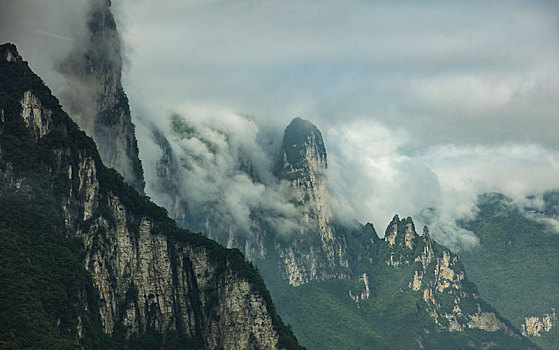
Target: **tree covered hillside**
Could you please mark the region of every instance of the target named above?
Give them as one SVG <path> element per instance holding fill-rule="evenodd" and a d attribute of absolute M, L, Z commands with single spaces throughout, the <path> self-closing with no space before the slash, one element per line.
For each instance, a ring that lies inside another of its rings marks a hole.
<path fill-rule="evenodd" d="M 464 225 L 479 237 L 481 243 L 470 251 L 461 252 L 461 257 L 471 279 L 479 288 L 481 294 L 518 328 L 523 330 L 531 340 L 546 349 L 555 349 L 559 341 L 559 329 L 554 310 L 559 310 L 559 234 L 540 219 L 557 214 L 553 211 L 558 202 L 552 201 L 557 197 L 550 193 L 543 197 L 547 198 L 543 212 L 534 212 L 528 214 L 513 204 L 511 200 L 500 194 L 488 194 L 479 198 L 479 212 L 475 220 Z M 549 315 L 550 332 L 544 330 L 546 315 Z"/>

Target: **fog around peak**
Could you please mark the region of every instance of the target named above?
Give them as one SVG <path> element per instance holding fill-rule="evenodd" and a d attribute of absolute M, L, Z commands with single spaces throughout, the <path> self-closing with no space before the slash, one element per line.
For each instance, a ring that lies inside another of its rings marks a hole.
<path fill-rule="evenodd" d="M 154 125 L 166 133 L 171 133 L 171 115 L 175 112 L 198 124 L 207 137 L 221 133 L 239 136 L 238 147 L 250 153 L 252 165 L 271 184 L 270 167 L 286 126 L 296 116 L 313 122 L 322 132 L 328 155 L 329 175 L 333 212 L 342 220 L 372 221 L 381 233 L 394 214 L 413 217 L 418 227 L 427 223 L 434 238 L 455 249 L 476 245 L 476 236 L 456 226 L 456 220 L 475 216 L 478 194 L 495 191 L 504 193 L 522 208 L 528 196 L 559 188 L 559 4 L 547 1 L 440 1 L 387 3 L 358 1 L 180 1 L 114 0 L 113 7 L 127 54 L 123 79 L 132 109 L 147 180 L 154 174 L 152 166 L 161 153 L 153 142 L 149 126 Z M 87 1 L 56 0 L 56 5 L 38 0 L 5 0 L 0 6 L 0 40 L 16 44 L 21 54 L 56 93 L 63 90 L 65 82 L 51 68 L 70 51 L 84 30 Z M 230 214 L 244 207 L 238 203 L 261 203 L 267 195 L 282 193 L 266 186 L 260 189 L 233 175 L 226 175 L 220 190 L 230 196 Z M 196 152 L 195 144 L 180 144 L 177 138 L 170 143 L 177 152 Z M 227 161 L 215 162 L 212 174 L 231 166 Z M 232 156 L 236 148 L 223 147 L 223 152 Z M 244 214 L 235 219 L 242 225 Z"/>

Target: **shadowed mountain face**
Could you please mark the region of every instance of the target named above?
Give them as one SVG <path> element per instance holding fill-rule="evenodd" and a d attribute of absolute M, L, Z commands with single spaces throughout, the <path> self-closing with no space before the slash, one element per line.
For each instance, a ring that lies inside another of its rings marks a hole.
<path fill-rule="evenodd" d="M 205 237 L 179 229 L 162 208 L 158 207 L 125 183 L 118 173 L 104 166 L 92 139 L 85 135 L 61 108 L 57 99 L 21 58 L 12 44 L 0 45 L 0 229 L 0 267 L 0 347 L 15 348 L 121 348 L 298 349 L 297 341 L 278 316 L 269 294 L 259 274 L 238 250 L 228 250 Z"/>
<path fill-rule="evenodd" d="M 315 125 L 310 122 L 297 117 L 286 127 L 283 138 L 282 147 L 282 155 L 278 172 L 278 177 L 287 180 L 292 179 L 296 179 L 300 181 L 311 181 L 312 178 L 322 177 L 327 167 L 327 155 L 321 133 Z"/>

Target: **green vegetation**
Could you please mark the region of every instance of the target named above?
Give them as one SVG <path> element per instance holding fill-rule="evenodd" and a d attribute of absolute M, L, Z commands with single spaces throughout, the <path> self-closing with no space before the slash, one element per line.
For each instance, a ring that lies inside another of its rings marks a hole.
<path fill-rule="evenodd" d="M 385 241 L 378 238 L 372 225 L 366 225 L 359 229 L 345 232 L 346 236 L 361 240 L 361 244 L 353 244 L 347 249 L 354 258 L 352 268 L 355 277 L 348 280 L 315 281 L 296 287 L 291 287 L 277 276 L 277 256 L 269 255 L 265 260 L 257 262 L 279 311 L 287 322 L 291 324 L 299 341 L 310 349 L 418 349 L 422 346 L 426 349 L 478 349 L 493 343 L 492 349 L 524 349 L 534 347 L 530 342 L 510 337 L 501 332 L 486 332 L 478 330 L 466 330 L 462 332 L 448 332 L 435 325 L 433 319 L 426 311 L 427 304 L 423 300 L 421 291 L 412 291 L 409 287 L 409 283 L 420 262 L 393 267 L 385 263 L 390 251 L 399 251 L 389 247 Z M 357 303 L 350 298 L 349 291 L 355 296 L 365 291 L 365 285 L 360 279 L 363 273 L 367 274 L 369 284 L 370 298 Z M 453 308 L 453 298 L 445 293 L 436 293 L 435 298 L 443 307 Z M 462 301 L 461 306 L 466 311 L 477 311 L 477 301 L 471 298 Z M 424 248 L 424 239 L 418 239 L 415 251 L 406 255 L 418 255 Z M 433 248 L 436 255 L 440 255 L 445 248 L 433 242 Z M 464 289 L 470 293 L 476 291 L 475 285 L 465 282 Z M 454 269 L 461 271 L 463 265 L 459 264 Z M 374 246 L 365 244 L 371 240 L 375 241 Z M 434 263 L 429 268 L 434 276 Z M 489 305 L 483 304 L 486 309 L 494 311 Z M 404 226 L 408 219 L 403 219 Z"/>
<path fill-rule="evenodd" d="M 559 280 L 557 272 L 559 265 L 559 236 L 543 223 L 528 216 L 512 204 L 510 200 L 499 194 L 489 194 L 480 198 L 478 215 L 472 222 L 464 223 L 465 228 L 472 230 L 480 239 L 480 244 L 470 251 L 461 252 L 461 258 L 468 271 L 468 276 L 478 287 L 483 298 L 493 305 L 519 329 L 526 316 L 538 316 L 551 313 L 552 308 L 559 309 Z M 529 337 L 532 341 L 547 349 L 554 349 L 559 342 L 559 331 L 555 330 L 540 337 Z"/>
<path fill-rule="evenodd" d="M 0 200 L 0 282 L 0 348 L 24 348 L 29 347 L 59 349 L 78 348 L 77 336 L 78 317 L 82 318 L 81 327 L 91 336 L 87 343 L 92 344 L 103 344 L 105 340 L 98 315 L 85 312 L 86 305 L 90 310 L 95 307 L 96 293 L 92 288 L 91 279 L 82 264 L 80 240 L 66 238 L 59 211 L 53 197 L 43 188 L 48 188 L 47 178 L 35 178 L 25 182 L 25 186 L 30 186 L 30 192 L 3 192 Z"/>
<path fill-rule="evenodd" d="M 85 157 L 92 158 L 95 163 L 100 188 L 99 209 L 94 215 L 101 215 L 114 224 L 104 196 L 115 194 L 128 211 L 128 228 L 139 227 L 141 217 L 151 218 L 154 227 L 153 233 L 167 236 L 171 247 L 186 245 L 203 248 L 218 267 L 217 275 L 229 269 L 252 284 L 253 292 L 261 294 L 272 317 L 273 326 L 280 335 L 279 344 L 288 349 L 300 348 L 290 328 L 284 325 L 258 272 L 237 249 L 230 250 L 205 237 L 180 229 L 163 208 L 157 206 L 124 182 L 121 175 L 103 165 L 93 141 L 82 132 L 61 109 L 58 101 L 38 77 L 32 73 L 26 62 L 2 62 L 0 64 L 0 108 L 2 115 L 0 128 L 0 274 L 0 348 L 31 348 L 72 349 L 81 347 L 90 349 L 189 348 L 203 348 L 203 341 L 199 335 L 193 338 L 186 337 L 181 319 L 177 318 L 177 331 L 170 331 L 163 335 L 149 329 L 126 340 L 126 331 L 118 319 L 112 336 L 107 336 L 102 330 L 98 309 L 98 297 L 90 275 L 85 269 L 81 240 L 71 237 L 64 223 L 61 207 L 69 197 L 70 190 L 77 192 L 78 183 L 68 179 L 66 169 Z M 44 107 L 52 110 L 52 131 L 38 141 L 32 139 L 21 116 L 21 100 L 25 91 L 30 91 L 40 99 Z M 132 284 L 125 295 L 126 303 L 137 300 L 138 288 Z M 177 251 L 171 250 L 172 262 L 179 258 Z M 78 343 L 79 328 L 86 334 Z M 78 224 L 87 227 L 89 221 Z"/>
<path fill-rule="evenodd" d="M 384 271 L 377 270 L 377 275 L 371 281 L 371 299 L 359 303 L 359 307 L 348 295 L 349 289 L 354 294 L 360 294 L 364 289 L 363 283 L 357 279 L 314 282 L 296 287 L 290 287 L 285 282 L 266 280 L 279 311 L 286 321 L 290 323 L 299 341 L 310 349 L 420 349 L 420 344 L 426 349 L 453 349 L 480 348 L 484 344 L 495 343 L 494 349 L 524 349 L 530 344 L 510 337 L 500 332 L 493 333 L 476 330 L 467 330 L 463 332 L 451 332 L 440 331 L 433 323 L 433 319 L 425 312 L 420 293 L 411 291 L 408 286 L 409 278 L 406 269 L 396 269 L 396 274 L 387 267 Z"/>

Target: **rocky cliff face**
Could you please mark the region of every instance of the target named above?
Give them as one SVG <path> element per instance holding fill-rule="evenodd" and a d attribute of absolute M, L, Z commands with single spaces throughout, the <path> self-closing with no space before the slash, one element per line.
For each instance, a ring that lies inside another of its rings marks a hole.
<path fill-rule="evenodd" d="M 97 310 L 91 310 L 88 304 L 81 305 L 82 312 L 99 313 L 102 330 L 108 334 L 121 334 L 127 339 L 149 334 L 160 340 L 172 332 L 185 344 L 200 348 L 254 349 L 298 348 L 297 342 L 278 317 L 267 291 L 259 275 L 238 251 L 225 249 L 209 239 L 180 230 L 164 211 L 123 183 L 121 176 L 103 165 L 93 141 L 84 135 L 62 110 L 50 92 L 19 57 L 13 45 L 2 45 L 0 49 L 0 56 L 5 58 L 0 64 L 2 98 L 0 130 L 0 160 L 2 164 L 2 193 L 32 192 L 27 184 L 33 181 L 31 174 L 41 174 L 50 180 L 50 188 L 44 188 L 58 205 L 67 238 L 78 238 L 83 244 L 83 264 L 92 277 L 94 289 L 99 297 Z M 19 130 L 21 141 L 28 144 L 29 157 L 36 156 L 37 161 L 26 163 L 18 161 L 19 148 L 10 134 Z M 79 315 L 74 332 L 83 342 L 89 336 Z"/>
<path fill-rule="evenodd" d="M 505 320 L 495 313 L 493 309 L 480 299 L 476 286 L 468 281 L 463 266 L 457 256 L 431 239 L 428 229 L 424 227 L 424 234 L 420 236 L 416 233 L 414 224 L 411 218 L 401 219 L 396 215 L 386 230 L 385 237 L 378 242 L 379 248 L 379 254 L 377 258 L 380 262 L 396 268 L 403 268 L 411 272 L 409 276 L 408 288 L 420 295 L 425 309 L 432 318 L 435 324 L 451 332 L 458 332 L 468 329 L 478 329 L 490 332 L 501 331 L 513 337 L 521 338 L 519 333 Z"/>
<path fill-rule="evenodd" d="M 326 178 L 327 160 L 326 152 L 320 131 L 310 122 L 295 118 L 285 130 L 280 152 L 281 158 L 275 169 L 269 169 L 268 177 L 273 178 L 271 183 L 263 183 L 254 168 L 251 158 L 240 149 L 232 154 L 221 154 L 229 151 L 229 147 L 223 148 L 222 143 L 228 143 L 228 137 L 217 130 L 199 130 L 200 126 L 192 125 L 175 115 L 172 119 L 172 129 L 179 142 L 185 144 L 197 142 L 207 148 L 207 154 L 210 164 L 198 163 L 197 155 L 184 155 L 186 159 L 177 160 L 167 137 L 154 130 L 154 141 L 161 149 L 162 155 L 156 166 L 157 178 L 150 186 L 155 189 L 170 214 L 183 226 L 199 231 L 227 246 L 240 249 L 253 261 L 276 259 L 275 263 L 283 279 L 295 287 L 313 280 L 322 280 L 336 278 L 347 278 L 349 274 L 345 238 L 337 232 L 331 218 Z M 181 177 L 188 177 L 190 169 L 205 166 L 216 171 L 226 171 L 228 176 L 241 178 L 259 192 L 266 187 L 273 187 L 272 192 L 281 199 L 283 205 L 293 209 L 288 219 L 274 212 L 274 218 L 256 203 L 251 203 L 245 210 L 249 211 L 246 224 L 241 228 L 233 222 L 223 222 L 222 217 L 232 213 L 223 210 L 227 205 L 222 203 L 224 195 L 216 196 L 219 203 L 191 198 L 181 183 Z M 279 219 L 289 222 L 289 232 L 284 232 L 287 225 L 274 226 L 269 223 Z M 218 143 L 205 136 L 209 134 L 224 138 Z M 235 164 L 221 170 L 219 163 Z"/>
<path fill-rule="evenodd" d="M 540 337 L 544 334 L 550 332 L 552 328 L 556 327 L 557 323 L 557 318 L 555 309 L 551 309 L 551 313 L 545 313 L 540 316 L 533 316 L 525 317 L 524 322 L 521 327 L 522 329 L 522 334 L 525 336 L 531 336 Z"/>
<path fill-rule="evenodd" d="M 303 214 L 300 224 L 300 231 L 287 246 L 278 245 L 281 259 L 285 267 L 284 274 L 287 281 L 292 285 L 296 286 L 317 279 L 344 278 L 348 277 L 348 265 L 346 253 L 346 243 L 344 237 L 337 234 L 334 227 L 331 223 L 331 215 L 326 181 L 327 155 L 321 133 L 316 126 L 308 121 L 296 117 L 287 127 L 284 133 L 281 152 L 281 159 L 277 172 L 279 179 L 289 183 L 294 193 L 294 201 Z"/>
<path fill-rule="evenodd" d="M 128 99 L 123 89 L 121 81 L 122 67 L 122 55 L 121 42 L 113 15 L 110 10 L 111 0 L 91 0 L 88 15 L 86 36 L 65 61 L 60 63 L 59 70 L 68 78 L 69 88 L 62 94 L 61 98 L 70 115 L 87 134 L 95 141 L 104 164 L 117 170 L 124 176 L 125 181 L 142 194 L 144 189 L 144 182 L 142 166 L 139 159 L 137 142 L 135 136 L 135 127 L 132 122 Z"/>

